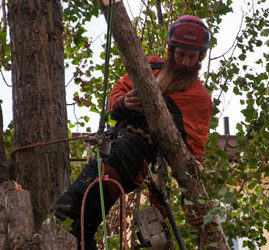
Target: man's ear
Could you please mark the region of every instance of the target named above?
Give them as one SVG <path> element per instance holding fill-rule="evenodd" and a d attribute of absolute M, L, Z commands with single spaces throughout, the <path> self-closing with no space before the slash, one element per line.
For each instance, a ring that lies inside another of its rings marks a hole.
<path fill-rule="evenodd" d="M 199 60 L 200 62 L 204 60 L 207 54 L 206 52 L 202 52 L 199 58 Z"/>

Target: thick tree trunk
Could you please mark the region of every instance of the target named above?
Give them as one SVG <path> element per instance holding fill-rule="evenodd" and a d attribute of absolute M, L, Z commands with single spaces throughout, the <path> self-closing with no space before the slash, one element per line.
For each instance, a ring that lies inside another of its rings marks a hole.
<path fill-rule="evenodd" d="M 0 250 L 20 249 L 43 250 L 77 250 L 77 241 L 75 237 L 56 225 L 56 224 L 49 221 L 43 222 L 40 231 L 36 233 L 34 227 L 33 211 L 32 208 L 30 195 L 29 191 L 24 190 L 15 182 L 8 181 L 0 184 Z"/>
<path fill-rule="evenodd" d="M 6 157 L 4 144 L 3 133 L 3 120 L 1 104 L 0 105 L 0 184 L 5 181 L 9 180 L 9 178 L 7 168 Z"/>
<path fill-rule="evenodd" d="M 33 215 L 29 192 L 24 190 L 18 190 L 18 187 L 15 182 L 5 182 L 0 185 L 0 229 L 0 249 L 20 249 L 25 243 L 31 239 L 34 231 Z"/>
<path fill-rule="evenodd" d="M 203 215 L 207 214 L 212 207 L 211 203 L 199 204 L 198 199 L 208 198 L 206 191 L 198 176 L 199 166 L 198 162 L 193 158 L 189 151 L 185 146 L 180 134 L 176 128 L 169 112 L 164 102 L 160 91 L 153 76 L 145 54 L 143 50 L 134 28 L 129 18 L 122 2 L 118 2 L 115 6 L 113 25 L 113 36 L 117 45 L 124 64 L 136 89 L 141 100 L 150 130 L 151 135 L 160 150 L 172 168 L 173 174 L 180 186 L 186 190 L 184 194 L 186 198 L 194 203 L 194 207 L 199 213 Z M 217 218 L 205 225 L 204 230 L 199 230 L 199 234 L 201 240 L 200 249 L 204 249 L 212 243 L 216 242 L 219 247 L 208 247 L 211 249 L 229 249 L 225 236 Z M 107 7 L 103 5 L 103 1 L 99 0 L 100 7 L 105 14 L 107 14 Z"/>
<path fill-rule="evenodd" d="M 14 148 L 18 148 L 25 145 L 29 145 L 40 142 L 44 142 L 68 137 L 65 87 L 64 72 L 64 52 L 62 36 L 63 31 L 60 0 L 32 1 L 34 0 L 8 0 L 8 19 L 10 28 L 12 66 L 13 102 L 14 132 Z M 13 178 L 26 189 L 30 191 L 32 197 L 35 225 L 39 226 L 45 217 L 49 206 L 58 194 L 60 194 L 69 183 L 70 168 L 69 163 L 69 148 L 68 143 L 17 151 L 12 156 L 11 173 Z"/>

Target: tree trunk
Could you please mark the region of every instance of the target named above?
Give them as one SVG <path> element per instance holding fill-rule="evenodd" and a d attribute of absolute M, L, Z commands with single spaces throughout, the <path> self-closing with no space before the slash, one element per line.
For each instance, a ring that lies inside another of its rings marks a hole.
<path fill-rule="evenodd" d="M 43 250 L 77 250 L 77 241 L 75 237 L 49 220 L 43 222 L 39 232 L 35 233 L 32 205 L 29 191 L 21 189 L 22 188 L 15 182 L 10 181 L 0 184 L 0 250 L 20 249 Z"/>
<path fill-rule="evenodd" d="M 78 249 L 78 245 L 76 237 L 64 230 L 60 227 L 56 225 L 56 224 L 49 221 L 44 221 L 46 222 L 43 222 L 39 232 L 40 236 L 41 235 L 40 239 L 41 239 L 40 245 L 40 249 L 43 250 L 76 250 Z"/>
<path fill-rule="evenodd" d="M 5 181 L 9 180 L 9 178 L 7 168 L 6 158 L 4 142 L 3 135 L 3 120 L 1 104 L 0 102 L 0 184 Z"/>
<path fill-rule="evenodd" d="M 0 186 L 0 229 L 0 249 L 22 249 L 21 247 L 28 241 L 32 238 L 34 231 L 33 215 L 29 192 L 25 190 L 19 190 L 18 185 L 14 182 L 3 182 Z"/>
<path fill-rule="evenodd" d="M 16 149 L 22 146 L 29 145 L 40 142 L 46 142 L 52 140 L 68 138 L 64 69 L 64 52 L 62 35 L 63 31 L 60 0 L 32 1 L 34 0 L 8 0 L 8 19 L 10 28 L 12 67 L 13 101 L 14 133 L 14 148 Z M 17 151 L 12 155 L 11 176 L 15 180 L 31 193 L 35 222 L 36 227 L 40 226 L 46 216 L 48 208 L 57 195 L 61 193 L 65 187 L 69 184 L 70 168 L 69 161 L 69 145 L 68 147 L 68 143 Z"/>
<path fill-rule="evenodd" d="M 194 209 L 203 215 L 207 214 L 212 208 L 212 203 L 199 204 L 198 200 L 203 198 L 207 199 L 208 195 L 198 176 L 199 169 L 199 165 L 186 147 L 178 131 L 175 126 L 171 116 L 164 102 L 160 91 L 156 83 L 144 52 L 135 30 L 129 18 L 122 2 L 115 3 L 113 26 L 112 34 L 116 43 L 127 71 L 129 74 L 133 84 L 136 89 L 141 100 L 146 118 L 149 125 L 150 133 L 156 144 L 172 168 L 173 174 L 180 186 L 185 189 L 184 196 L 194 204 Z M 213 221 L 205 225 L 203 230 L 199 230 L 200 237 L 201 241 L 200 245 L 201 249 L 229 249 L 224 233 L 220 225 L 217 216 Z M 108 7 L 103 4 L 102 0 L 99 0 L 100 7 L 107 16 Z M 217 243 L 218 247 L 208 247 L 213 243 Z"/>

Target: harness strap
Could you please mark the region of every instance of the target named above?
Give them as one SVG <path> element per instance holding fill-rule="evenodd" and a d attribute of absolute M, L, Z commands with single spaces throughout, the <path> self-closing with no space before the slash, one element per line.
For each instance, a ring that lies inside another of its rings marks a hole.
<path fill-rule="evenodd" d="M 163 96 L 165 97 L 167 106 L 169 111 L 173 116 L 174 121 L 177 128 L 181 134 L 183 140 L 186 146 L 187 146 L 186 135 L 186 133 L 184 129 L 184 125 L 182 116 L 182 112 L 181 111 L 172 99 L 172 98 L 168 96 Z"/>

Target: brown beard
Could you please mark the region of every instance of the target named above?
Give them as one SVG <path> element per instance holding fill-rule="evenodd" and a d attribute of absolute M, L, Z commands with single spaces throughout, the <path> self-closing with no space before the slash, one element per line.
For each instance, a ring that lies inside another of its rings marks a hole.
<path fill-rule="evenodd" d="M 193 82 L 198 78 L 198 74 L 201 67 L 201 65 L 199 61 L 192 67 L 177 66 L 174 59 L 173 53 L 171 53 L 171 54 L 166 60 L 166 64 L 157 80 L 159 86 L 161 91 L 163 94 L 167 91 L 172 92 L 181 92 L 185 91 L 188 87 L 190 87 Z"/>

